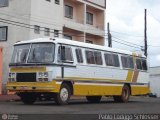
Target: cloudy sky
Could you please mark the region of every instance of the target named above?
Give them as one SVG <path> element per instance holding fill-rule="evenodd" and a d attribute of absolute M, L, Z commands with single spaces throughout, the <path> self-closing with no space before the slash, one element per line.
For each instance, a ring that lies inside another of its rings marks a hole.
<path fill-rule="evenodd" d="M 144 9 L 147 9 L 147 24 L 148 50 L 148 57 L 150 66 L 160 66 L 160 12 L 160 0 L 107 0 L 106 17 L 106 21 L 110 23 L 110 28 L 112 36 L 113 42 L 113 47 L 116 48 L 125 49 L 133 51 L 140 51 L 142 47 L 140 46 L 144 46 Z M 126 44 L 130 46 L 123 45 Z"/>

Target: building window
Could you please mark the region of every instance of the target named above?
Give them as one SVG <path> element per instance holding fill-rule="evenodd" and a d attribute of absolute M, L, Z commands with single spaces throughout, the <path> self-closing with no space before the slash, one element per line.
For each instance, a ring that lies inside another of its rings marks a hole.
<path fill-rule="evenodd" d="M 55 0 L 55 4 L 60 4 L 60 0 Z"/>
<path fill-rule="evenodd" d="M 93 14 L 88 12 L 86 14 L 86 23 L 92 25 L 93 25 Z"/>
<path fill-rule="evenodd" d="M 0 7 L 7 7 L 9 4 L 9 0 L 0 0 Z"/>
<path fill-rule="evenodd" d="M 54 30 L 54 37 L 59 37 L 59 30 Z"/>
<path fill-rule="evenodd" d="M 40 34 L 40 26 L 35 25 L 34 28 L 34 33 L 39 34 Z"/>
<path fill-rule="evenodd" d="M 8 28 L 7 26 L 3 26 L 1 27 L 0 25 L 0 41 L 6 41 L 7 40 L 7 36 Z"/>
<path fill-rule="evenodd" d="M 64 37 L 66 39 L 72 40 L 72 36 L 64 34 L 63 38 Z"/>
<path fill-rule="evenodd" d="M 49 36 L 50 34 L 50 29 L 48 28 L 44 28 L 44 34 L 45 36 Z"/>
<path fill-rule="evenodd" d="M 74 50 L 76 51 L 76 56 L 78 64 L 79 63 L 83 63 L 83 61 L 82 50 L 78 48 L 79 49 Z"/>
<path fill-rule="evenodd" d="M 93 44 L 93 41 L 89 40 L 86 40 L 86 44 L 87 43 Z"/>
<path fill-rule="evenodd" d="M 65 17 L 73 19 L 73 7 L 71 6 L 65 5 Z"/>

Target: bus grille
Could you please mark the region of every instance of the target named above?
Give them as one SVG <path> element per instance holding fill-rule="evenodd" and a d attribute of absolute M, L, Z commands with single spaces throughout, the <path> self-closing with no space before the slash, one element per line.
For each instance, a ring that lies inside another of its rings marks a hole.
<path fill-rule="evenodd" d="M 16 80 L 17 78 L 17 82 L 36 82 L 36 73 L 17 73 Z"/>

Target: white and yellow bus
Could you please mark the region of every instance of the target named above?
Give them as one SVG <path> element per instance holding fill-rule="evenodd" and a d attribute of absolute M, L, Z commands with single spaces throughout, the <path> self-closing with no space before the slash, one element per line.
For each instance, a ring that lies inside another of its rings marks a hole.
<path fill-rule="evenodd" d="M 61 105 L 66 104 L 70 101 L 70 96 L 85 96 L 89 102 L 100 102 L 102 96 L 112 96 L 116 102 L 128 102 L 130 95 L 144 95 L 150 93 L 149 86 L 149 76 L 147 70 L 147 65 L 146 58 L 138 54 L 127 51 L 96 45 L 74 41 L 64 39 L 56 38 L 55 39 L 49 38 L 40 38 L 32 40 L 23 41 L 15 43 L 14 48 L 12 59 L 10 64 L 9 79 L 8 77 L 7 89 L 11 92 L 16 92 L 21 98 L 24 104 L 32 104 L 36 101 L 38 97 L 42 96 L 49 99 L 54 98 L 55 102 Z"/>

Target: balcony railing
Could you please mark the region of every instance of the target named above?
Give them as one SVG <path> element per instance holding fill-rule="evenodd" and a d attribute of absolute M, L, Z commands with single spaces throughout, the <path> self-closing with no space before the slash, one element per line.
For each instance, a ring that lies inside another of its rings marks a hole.
<path fill-rule="evenodd" d="M 87 1 L 96 5 L 100 6 L 104 8 L 106 7 L 106 0 L 84 0 Z"/>

